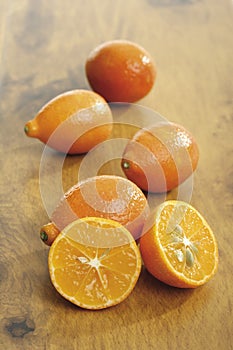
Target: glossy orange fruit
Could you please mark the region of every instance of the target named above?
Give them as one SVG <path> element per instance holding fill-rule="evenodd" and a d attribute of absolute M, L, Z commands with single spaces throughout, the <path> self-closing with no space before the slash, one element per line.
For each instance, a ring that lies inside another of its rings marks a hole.
<path fill-rule="evenodd" d="M 113 41 L 105 42 L 94 49 L 89 55 L 86 61 L 86 75 L 92 89 L 104 97 L 107 101 L 114 102 L 126 102 L 130 103 L 138 101 L 148 94 L 154 84 L 156 76 L 156 70 L 155 65 L 151 56 L 144 48 L 137 44 L 126 40 L 115 40 Z"/>
<path fill-rule="evenodd" d="M 121 164 L 125 175 L 142 189 L 151 192 L 166 192 L 171 190 L 176 187 L 188 178 L 197 167 L 199 156 L 199 152 L 197 143 L 191 133 L 182 126 L 174 123 L 158 123 L 157 125 L 147 128 L 139 130 L 129 142 L 124 151 Z"/>
<path fill-rule="evenodd" d="M 67 192 L 58 204 L 51 217 L 51 222 L 43 226 L 40 231 L 40 237 L 47 245 L 51 245 L 56 237 L 62 229 L 72 222 L 79 218 L 90 216 L 107 218 L 117 221 L 126 227 L 136 239 L 140 236 L 143 225 L 149 213 L 149 207 L 145 196 L 141 190 L 132 182 L 120 176 L 108 175 L 102 175 L 89 178 L 79 182 Z"/>
<path fill-rule="evenodd" d="M 35 118 L 26 123 L 24 130 L 27 136 L 37 138 L 52 148 L 65 153 L 72 154 L 78 154 L 87 152 L 96 145 L 109 137 L 112 129 L 112 113 L 106 101 L 99 95 L 92 91 L 84 90 L 73 90 L 61 94 L 57 96 L 40 109 Z"/>
<path fill-rule="evenodd" d="M 140 251 L 146 268 L 151 274 L 163 282 L 172 286 L 183 288 L 195 288 L 206 283 L 215 275 L 218 265 L 218 249 L 215 237 L 211 229 L 205 220 L 197 210 L 187 203 L 180 201 L 171 200 L 165 202 L 158 206 L 155 212 L 148 222 L 146 232 L 140 239 Z"/>
<path fill-rule="evenodd" d="M 50 277 L 53 284 L 57 291 L 65 298 L 71 302 L 83 308 L 90 309 L 103 309 L 120 303 L 127 298 L 134 288 L 140 274 L 141 268 L 141 259 L 139 250 L 136 243 L 128 230 L 118 223 L 108 219 L 87 217 L 73 222 L 67 227 L 63 229 L 50 248 L 48 261 Z"/>

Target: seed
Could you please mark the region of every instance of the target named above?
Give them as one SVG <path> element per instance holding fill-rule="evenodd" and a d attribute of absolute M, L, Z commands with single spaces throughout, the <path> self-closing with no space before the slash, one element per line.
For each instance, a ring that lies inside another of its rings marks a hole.
<path fill-rule="evenodd" d="M 186 249 L 186 264 L 188 267 L 192 267 L 194 263 L 194 256 L 192 252 L 188 246 Z"/>
<path fill-rule="evenodd" d="M 176 256 L 179 262 L 183 262 L 184 260 L 184 255 L 182 251 L 183 250 L 176 250 Z"/>
<path fill-rule="evenodd" d="M 174 235 L 173 237 L 172 235 L 172 242 L 175 243 L 179 243 L 183 241 L 183 238 L 182 237 L 178 237 Z"/>
<path fill-rule="evenodd" d="M 85 257 L 79 256 L 81 257 L 77 257 L 77 261 L 78 259 L 81 263 L 85 263 L 90 262 L 88 261 L 90 260 Z"/>
<path fill-rule="evenodd" d="M 177 224 L 174 227 L 174 224 L 171 224 L 167 226 L 167 232 L 168 234 L 172 234 L 175 238 L 175 236 L 178 237 L 183 237 L 184 235 L 183 230 L 181 226 Z M 167 217 L 163 218 L 165 222 L 166 218 Z"/>
<path fill-rule="evenodd" d="M 174 229 L 175 233 L 178 233 L 176 234 L 181 235 L 183 232 L 183 230 L 181 226 L 177 224 L 176 225 Z"/>

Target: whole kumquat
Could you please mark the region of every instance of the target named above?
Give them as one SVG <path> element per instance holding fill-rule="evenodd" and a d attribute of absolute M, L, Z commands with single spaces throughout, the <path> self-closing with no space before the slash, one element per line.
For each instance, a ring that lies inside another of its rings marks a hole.
<path fill-rule="evenodd" d="M 99 95 L 92 91 L 79 89 L 63 93 L 57 96 L 42 107 L 33 119 L 27 122 L 24 128 L 26 135 L 30 137 L 36 138 L 53 148 L 59 151 L 70 154 L 79 154 L 87 152 L 96 145 L 106 140 L 112 132 L 112 113 L 106 101 Z"/>
<path fill-rule="evenodd" d="M 112 40 L 104 43 L 95 48 L 89 55 L 86 61 L 85 70 L 86 68 L 86 75 L 92 89 L 98 93 L 110 102 L 125 102 L 130 103 L 138 101 L 147 95 L 153 87 L 156 76 L 156 71 L 155 64 L 151 56 L 144 48 L 137 44 L 126 40 Z"/>
<path fill-rule="evenodd" d="M 64 195 L 51 216 L 51 222 L 43 226 L 40 231 L 40 237 L 45 244 L 51 245 L 56 237 L 62 229 L 72 222 L 79 218 L 90 216 L 101 217 L 114 220 L 125 226 L 131 233 L 135 239 L 139 238 L 145 221 L 149 213 L 149 208 L 146 197 L 140 189 L 132 182 L 122 177 L 113 175 L 102 175 L 89 178 L 79 182 L 68 191 Z"/>
<path fill-rule="evenodd" d="M 197 143 L 191 133 L 182 126 L 174 123 L 167 123 L 163 122 L 147 128 L 140 129 L 127 144 L 122 157 L 122 168 L 127 178 L 136 183 L 142 189 L 146 191 L 160 193 L 169 191 L 176 187 L 187 179 L 197 167 L 199 156 L 199 152 Z"/>

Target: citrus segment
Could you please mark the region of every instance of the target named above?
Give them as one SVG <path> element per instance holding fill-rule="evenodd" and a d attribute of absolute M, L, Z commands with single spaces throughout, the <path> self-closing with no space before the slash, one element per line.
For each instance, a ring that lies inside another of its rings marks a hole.
<path fill-rule="evenodd" d="M 166 283 L 176 287 L 194 288 L 207 282 L 216 272 L 218 264 L 218 249 L 216 240 L 211 229 L 205 220 L 197 210 L 187 203 L 173 200 L 175 201 L 167 201 L 158 206 L 153 216 L 153 225 L 150 220 L 150 226 L 140 240 L 140 249 L 145 266 L 151 274 Z"/>
<path fill-rule="evenodd" d="M 87 217 L 73 222 L 64 229 L 57 237 L 50 249 L 48 261 L 51 280 L 55 288 L 64 298 L 81 307 L 89 309 L 100 309 L 115 305 L 124 300 L 132 291 L 138 279 L 141 269 L 141 260 L 139 250 L 132 236 L 127 229 L 115 221 L 107 219 L 92 217 Z M 89 241 L 90 245 L 83 244 Z M 93 243 L 93 237 L 95 237 L 95 241 Z"/>
<path fill-rule="evenodd" d="M 141 190 L 132 182 L 122 177 L 113 175 L 101 175 L 88 178 L 79 182 L 68 191 L 64 195 L 51 216 L 51 222 L 43 226 L 40 232 L 41 239 L 48 245 L 51 245 L 55 238 L 62 229 L 76 219 L 88 216 L 102 217 L 114 220 L 125 226 L 131 233 L 135 239 L 139 238 L 145 221 L 149 213 L 149 207 L 145 196 Z"/>

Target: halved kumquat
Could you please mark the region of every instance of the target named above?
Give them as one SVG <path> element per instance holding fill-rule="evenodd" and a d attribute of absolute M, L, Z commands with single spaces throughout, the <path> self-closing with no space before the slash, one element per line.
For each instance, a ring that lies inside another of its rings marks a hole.
<path fill-rule="evenodd" d="M 206 283 L 215 275 L 218 265 L 218 246 L 214 235 L 211 229 L 205 220 L 197 210 L 187 203 L 181 201 L 169 200 L 159 205 L 148 223 L 148 228 L 140 240 L 140 249 L 144 265 L 151 274 L 163 282 L 172 286 L 183 288 L 195 288 Z"/>
<path fill-rule="evenodd" d="M 112 220 L 94 217 L 87 217 L 73 222 L 65 228 L 57 237 L 50 248 L 48 262 L 50 275 L 52 283 L 58 292 L 65 298 L 76 305 L 88 309 L 103 309 L 118 304 L 127 298 L 134 288 L 140 274 L 141 268 L 141 259 L 139 249 L 132 236 L 127 229 L 120 224 Z"/>

